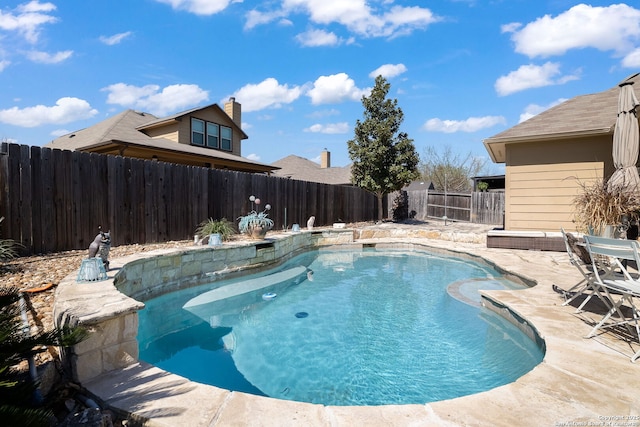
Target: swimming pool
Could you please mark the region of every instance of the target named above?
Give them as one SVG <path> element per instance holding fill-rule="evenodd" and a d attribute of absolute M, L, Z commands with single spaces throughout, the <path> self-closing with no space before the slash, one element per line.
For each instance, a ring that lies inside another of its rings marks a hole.
<path fill-rule="evenodd" d="M 221 282 L 175 292 L 148 301 L 140 316 L 140 358 L 161 368 L 196 381 L 228 389 L 284 399 L 332 405 L 373 405 L 423 403 L 462 396 L 490 389 L 514 381 L 537 365 L 544 357 L 541 348 L 503 318 L 478 306 L 477 289 L 518 288 L 516 284 L 506 280 L 493 268 L 468 260 L 421 251 L 363 249 L 312 251 L 296 257 L 271 272 L 229 281 L 229 286 L 220 287 Z M 255 283 L 270 284 L 252 290 Z M 238 293 L 230 290 L 244 288 L 248 292 Z"/>

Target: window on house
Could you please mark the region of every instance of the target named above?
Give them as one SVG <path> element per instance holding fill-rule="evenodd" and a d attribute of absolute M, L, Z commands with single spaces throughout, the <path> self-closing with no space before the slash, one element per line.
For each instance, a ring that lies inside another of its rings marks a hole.
<path fill-rule="evenodd" d="M 232 151 L 232 129 L 229 127 L 219 125 L 215 123 L 209 122 L 194 118 L 191 118 L 191 144 L 193 145 L 204 146 L 208 148 L 221 149 L 227 151 Z"/>
<path fill-rule="evenodd" d="M 221 141 L 221 148 L 224 150 L 232 151 L 232 132 L 231 128 L 222 126 L 220 127 Z"/>
<path fill-rule="evenodd" d="M 214 148 L 219 148 L 219 126 L 213 123 L 207 122 L 207 147 Z"/>
<path fill-rule="evenodd" d="M 192 144 L 202 146 L 204 146 L 205 126 L 205 122 L 199 119 L 191 118 L 192 136 Z"/>

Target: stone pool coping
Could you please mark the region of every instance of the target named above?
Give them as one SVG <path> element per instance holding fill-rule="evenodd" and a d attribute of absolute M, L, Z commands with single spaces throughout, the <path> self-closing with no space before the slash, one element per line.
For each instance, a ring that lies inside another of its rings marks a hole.
<path fill-rule="evenodd" d="M 397 426 L 416 425 L 457 426 L 462 425 L 566 425 L 604 425 L 608 421 L 626 421 L 640 426 L 640 403 L 640 396 L 637 392 L 637 377 L 640 372 L 640 364 L 632 364 L 628 358 L 635 351 L 612 333 L 590 339 L 582 338 L 590 331 L 589 313 L 576 316 L 574 307 L 561 305 L 563 300 L 551 289 L 552 283 L 567 288 L 581 279 L 577 270 L 569 264 L 566 253 L 495 249 L 465 238 L 451 239 L 404 237 L 397 230 L 385 236 L 378 232 L 374 238 L 356 239 L 357 244 L 417 245 L 481 257 L 500 268 L 538 285 L 525 290 L 513 291 L 484 291 L 484 295 L 499 311 L 504 307 L 534 327 L 545 341 L 547 352 L 542 363 L 515 382 L 489 391 L 455 399 L 419 405 L 395 405 L 364 407 L 341 407 L 292 402 L 234 392 L 192 382 L 144 363 L 134 361 L 137 357 L 136 331 L 138 302 L 114 290 L 113 279 L 119 270 L 110 271 L 111 290 L 105 282 L 78 285 L 72 276 L 60 284 L 56 296 L 56 317 L 75 322 L 108 320 L 104 313 L 117 307 L 128 321 L 103 327 L 101 337 L 90 345 L 101 345 L 100 354 L 103 372 L 82 371 L 89 378 L 81 384 L 102 402 L 118 412 L 131 414 L 132 420 L 154 426 L 266 425 L 314 425 L 326 426 L 381 425 Z M 105 335 L 114 336 L 126 342 L 133 335 L 135 350 L 130 343 L 117 348 Z M 112 266 L 119 269 L 137 259 L 112 260 Z M 297 239 L 324 239 L 317 231 L 314 238 L 310 233 L 302 233 Z M 76 353 L 65 354 L 71 359 L 83 357 L 82 348 Z M 290 234 L 273 236 L 274 242 L 291 238 Z M 215 253 L 219 249 L 193 248 L 198 251 Z M 158 257 L 161 253 L 143 254 L 144 259 Z M 313 244 L 335 244 L 329 240 L 323 243 L 318 240 Z M 94 350 L 84 356 L 98 357 Z"/>

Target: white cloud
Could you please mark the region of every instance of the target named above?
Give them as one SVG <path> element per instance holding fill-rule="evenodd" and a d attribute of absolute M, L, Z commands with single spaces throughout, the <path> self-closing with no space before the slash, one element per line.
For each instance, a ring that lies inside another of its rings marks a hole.
<path fill-rule="evenodd" d="M 16 107 L 8 109 L 0 110 L 0 122 L 11 125 L 30 128 L 43 125 L 56 124 L 64 124 L 79 120 L 87 119 L 96 115 L 98 111 L 92 108 L 88 102 L 81 99 L 69 97 L 59 98 L 55 106 L 38 105 L 33 107 L 20 108 Z"/>
<path fill-rule="evenodd" d="M 494 87 L 499 96 L 504 96 L 527 89 L 554 85 L 563 84 L 569 81 L 578 79 L 580 70 L 573 74 L 565 75 L 560 75 L 560 65 L 557 63 L 548 62 L 540 66 L 532 64 L 524 65 L 504 76 L 499 77 L 495 83 Z"/>
<path fill-rule="evenodd" d="M 359 101 L 365 95 L 369 95 L 371 88 L 360 89 L 355 86 L 355 82 L 345 73 L 339 73 L 334 75 L 319 77 L 313 84 L 313 88 L 306 92 L 314 105 L 332 103 L 338 103 L 346 101 Z"/>
<path fill-rule="evenodd" d="M 517 31 L 518 29 L 522 27 L 521 23 L 514 22 L 516 23 L 511 23 L 502 25 L 501 28 L 501 33 L 513 33 Z"/>
<path fill-rule="evenodd" d="M 519 122 L 520 123 L 529 119 L 533 117 L 550 108 L 560 104 L 568 100 L 564 98 L 561 98 L 545 106 L 541 106 L 536 104 L 530 104 L 526 106 L 524 112 L 520 115 Z"/>
<path fill-rule="evenodd" d="M 603 51 L 612 51 L 619 55 L 623 55 L 633 49 L 640 39 L 640 10 L 634 8 L 625 4 L 615 4 L 604 7 L 596 7 L 580 3 L 555 17 L 548 15 L 543 16 L 519 29 L 514 28 L 511 38 L 515 44 L 515 50 L 531 58 L 538 57 L 548 57 L 554 55 L 561 55 L 572 49 L 594 48 Z"/>
<path fill-rule="evenodd" d="M 1 72 L 7 67 L 11 64 L 11 62 L 7 60 L 0 60 L 0 72 Z"/>
<path fill-rule="evenodd" d="M 368 3 L 362 0 L 283 0 L 281 9 L 273 11 L 263 12 L 254 10 L 247 14 L 246 30 L 259 25 L 268 23 L 276 19 L 299 13 L 307 14 L 311 22 L 320 25 L 340 24 L 351 32 L 364 37 L 387 37 L 391 38 L 412 33 L 413 31 L 426 28 L 430 24 L 443 20 L 432 13 L 430 9 L 415 6 L 411 7 L 394 6 L 391 1 L 385 1 L 378 4 L 379 14 L 371 8 Z"/>
<path fill-rule="evenodd" d="M 47 12 L 52 11 L 56 9 L 55 5 L 51 3 L 42 3 L 37 0 L 33 0 L 27 3 L 23 3 L 16 8 L 21 12 L 28 13 Z"/>
<path fill-rule="evenodd" d="M 433 132 L 451 133 L 460 132 L 474 132 L 500 124 L 506 125 L 506 119 L 502 116 L 487 116 L 483 117 L 471 117 L 465 120 L 442 120 L 438 118 L 429 119 L 423 126 L 423 129 Z"/>
<path fill-rule="evenodd" d="M 235 3 L 239 1 L 223 0 L 156 0 L 157 2 L 170 5 L 175 10 L 183 10 L 198 15 L 204 15 L 206 16 L 218 13 L 224 10 L 232 3 Z"/>
<path fill-rule="evenodd" d="M 254 161 L 260 161 L 261 157 L 258 155 L 254 153 L 252 153 L 248 155 L 245 157 L 249 160 Z"/>
<path fill-rule="evenodd" d="M 63 51 L 52 54 L 47 52 L 35 51 L 30 51 L 25 54 L 28 59 L 32 61 L 37 63 L 50 64 L 54 64 L 62 62 L 68 59 L 73 55 L 73 51 L 67 50 L 68 51 Z"/>
<path fill-rule="evenodd" d="M 313 29 L 306 32 L 299 34 L 295 37 L 298 42 L 303 46 L 309 47 L 326 46 L 334 46 L 338 45 L 342 43 L 342 41 L 335 33 L 322 30 Z"/>
<path fill-rule="evenodd" d="M 340 113 L 340 111 L 335 109 L 328 109 L 330 110 L 326 110 L 316 111 L 308 115 L 307 116 L 307 117 L 317 119 L 325 117 L 333 116 L 341 114 Z"/>
<path fill-rule="evenodd" d="M 245 15 L 246 21 L 244 27 L 245 30 L 249 30 L 255 27 L 260 25 L 264 25 L 276 20 L 280 19 L 286 16 L 286 13 L 283 11 L 261 12 L 256 10 L 251 10 Z"/>
<path fill-rule="evenodd" d="M 384 14 L 385 28 L 381 28 L 380 35 L 394 37 L 411 34 L 416 29 L 422 29 L 433 23 L 439 22 L 443 19 L 435 15 L 428 9 L 416 6 L 410 7 L 393 6 L 389 12 Z M 374 32 L 368 35 L 376 35 Z"/>
<path fill-rule="evenodd" d="M 242 106 L 243 111 L 248 112 L 253 111 L 257 111 L 268 108 L 279 108 L 284 104 L 288 104 L 299 98 L 302 94 L 304 88 L 299 86 L 294 86 L 290 88 L 287 84 L 280 85 L 276 79 L 272 78 L 268 78 L 257 84 L 249 84 L 244 86 L 233 94 L 225 98 L 235 97 Z"/>
<path fill-rule="evenodd" d="M 323 124 L 315 124 L 309 127 L 304 129 L 305 132 L 317 133 L 330 134 L 347 134 L 350 130 L 350 125 L 346 122 L 339 122 L 341 123 Z"/>
<path fill-rule="evenodd" d="M 636 48 L 625 56 L 622 61 L 622 65 L 623 67 L 632 68 L 639 68 L 640 66 L 640 48 Z"/>
<path fill-rule="evenodd" d="M 406 65 L 402 64 L 385 64 L 370 73 L 368 77 L 374 78 L 380 75 L 386 78 L 391 78 L 401 74 L 407 71 Z"/>
<path fill-rule="evenodd" d="M 161 116 L 176 112 L 186 108 L 192 107 L 204 101 L 208 100 L 208 92 L 195 85 L 181 84 L 168 86 L 160 91 L 160 87 L 156 85 L 148 85 L 141 87 L 120 83 L 116 83 L 101 90 L 108 92 L 106 103 L 141 110 L 156 115 Z"/>
<path fill-rule="evenodd" d="M 57 129 L 51 132 L 49 134 L 55 138 L 71 133 L 72 131 L 65 129 Z"/>
<path fill-rule="evenodd" d="M 50 3 L 41 3 L 38 1 L 31 1 L 31 2 L 20 5 L 15 9 L 15 13 L 10 12 L 6 13 L 0 10 L 0 30 L 8 31 L 17 33 L 30 43 L 35 44 L 38 40 L 42 25 L 58 22 L 59 19 L 47 13 L 56 10 L 56 5 Z"/>
<path fill-rule="evenodd" d="M 123 40 L 133 34 L 130 30 L 127 32 L 120 33 L 110 36 L 100 36 L 99 39 L 101 42 L 109 46 L 119 44 Z"/>

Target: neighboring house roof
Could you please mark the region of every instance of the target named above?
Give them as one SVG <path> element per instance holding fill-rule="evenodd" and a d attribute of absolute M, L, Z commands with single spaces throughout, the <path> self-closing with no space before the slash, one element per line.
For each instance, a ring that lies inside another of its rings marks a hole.
<path fill-rule="evenodd" d="M 434 190 L 435 188 L 434 184 L 430 181 L 418 180 L 419 181 L 414 181 L 410 183 L 410 184 L 403 188 L 404 191 L 411 191 L 430 190 Z"/>
<path fill-rule="evenodd" d="M 294 155 L 290 155 L 273 163 L 273 165 L 281 168 L 273 173 L 276 176 L 280 176 L 298 180 L 321 183 L 336 185 L 351 185 L 351 166 L 322 168 L 319 164 L 304 158 Z"/>
<path fill-rule="evenodd" d="M 177 120 L 195 111 L 205 108 L 216 108 L 221 111 L 220 107 L 214 104 L 210 106 L 197 108 L 179 113 L 168 117 L 160 118 L 148 113 L 140 112 L 129 109 L 111 117 L 90 127 L 69 133 L 58 138 L 45 145 L 45 147 L 76 151 L 88 151 L 99 152 L 102 147 L 105 153 L 116 144 L 161 152 L 191 155 L 211 159 L 211 164 L 220 159 L 240 170 L 250 170 L 258 172 L 269 172 L 278 167 L 253 161 L 248 159 L 228 152 L 186 144 L 181 144 L 166 138 L 153 138 L 141 131 Z M 234 124 L 234 131 L 240 132 L 241 138 L 246 140 L 247 136 L 239 127 Z"/>
<path fill-rule="evenodd" d="M 179 121 L 181 118 L 204 108 L 213 108 L 217 110 L 222 114 L 226 114 L 226 112 L 216 104 L 213 104 L 206 107 L 199 107 L 177 113 L 173 115 L 165 117 L 159 118 L 156 117 L 155 120 L 150 121 L 145 123 L 141 125 L 136 129 L 140 130 L 149 129 L 171 122 L 175 121 Z M 244 131 L 234 123 L 233 126 L 235 131 L 239 131 L 241 134 L 241 139 L 247 139 L 248 137 Z M 154 116 L 148 115 L 152 117 Z"/>
<path fill-rule="evenodd" d="M 617 107 L 619 92 L 619 84 L 614 87 L 599 93 L 577 96 L 545 111 L 513 127 L 484 140 L 483 142 L 493 161 L 497 163 L 504 163 L 506 159 L 505 145 L 509 144 L 542 140 L 551 140 L 592 136 L 607 134 L 613 134 L 617 115 Z M 640 74 L 634 74 L 621 82 L 640 82 Z M 640 91 L 640 84 L 638 84 L 635 89 Z"/>
<path fill-rule="evenodd" d="M 128 141 L 146 146 L 155 140 L 143 133 L 138 131 L 137 128 L 151 121 L 157 120 L 157 117 L 148 113 L 126 110 L 92 126 L 81 130 L 75 131 L 57 138 L 45 146 L 51 148 L 56 148 L 70 150 L 79 150 L 97 147 L 113 140 L 122 141 Z"/>

